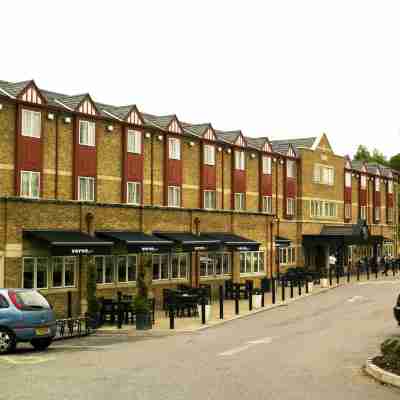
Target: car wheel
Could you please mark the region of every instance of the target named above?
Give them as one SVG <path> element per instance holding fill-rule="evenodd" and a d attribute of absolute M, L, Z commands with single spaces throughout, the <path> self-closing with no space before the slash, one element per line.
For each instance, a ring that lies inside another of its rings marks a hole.
<path fill-rule="evenodd" d="M 0 354 L 4 354 L 12 351 L 15 350 L 16 346 L 16 340 L 15 336 L 12 332 L 5 328 L 0 328 Z"/>
<path fill-rule="evenodd" d="M 43 338 L 39 339 L 35 339 L 31 341 L 31 345 L 33 346 L 35 350 L 41 351 L 45 350 L 49 347 L 52 342 L 52 339 L 50 338 Z"/>

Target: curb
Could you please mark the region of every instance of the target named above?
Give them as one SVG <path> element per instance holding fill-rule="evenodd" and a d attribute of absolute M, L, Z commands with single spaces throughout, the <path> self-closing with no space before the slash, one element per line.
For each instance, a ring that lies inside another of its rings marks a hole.
<path fill-rule="evenodd" d="M 382 383 L 391 385 L 395 387 L 400 388 L 400 376 L 384 370 L 377 366 L 372 362 L 373 357 L 371 357 L 367 359 L 365 366 L 365 372 L 369 375 L 371 376 L 378 381 Z"/>

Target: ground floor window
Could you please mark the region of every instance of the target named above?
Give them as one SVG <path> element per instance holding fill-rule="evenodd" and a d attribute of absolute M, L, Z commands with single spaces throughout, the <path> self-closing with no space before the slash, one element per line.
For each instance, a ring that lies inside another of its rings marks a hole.
<path fill-rule="evenodd" d="M 393 244 L 392 242 L 388 243 L 387 242 L 383 244 L 383 256 L 386 256 L 393 257 L 394 252 L 393 251 Z"/>
<path fill-rule="evenodd" d="M 95 256 L 95 260 L 97 277 L 97 284 L 110 284 L 115 282 L 124 283 L 135 282 L 137 278 L 138 260 L 138 254 L 131 254 L 129 255 L 121 255 L 113 256 L 115 255 L 103 256 Z"/>
<path fill-rule="evenodd" d="M 183 279 L 187 279 L 190 262 L 189 261 L 189 253 L 174 253 L 172 254 L 154 254 L 152 258 L 153 268 L 153 280 Z"/>
<path fill-rule="evenodd" d="M 51 272 L 52 278 L 52 287 L 56 288 L 65 287 L 75 287 L 76 262 L 76 257 L 52 257 L 52 268 Z"/>
<path fill-rule="evenodd" d="M 124 255 L 122 256 L 118 256 L 116 261 L 117 265 L 117 281 L 120 283 L 125 283 L 132 282 L 136 281 L 137 273 L 138 259 L 137 255 Z"/>
<path fill-rule="evenodd" d="M 231 253 L 205 253 L 200 256 L 200 277 L 211 277 L 227 275 L 231 274 Z"/>
<path fill-rule="evenodd" d="M 279 261 L 281 265 L 294 264 L 296 261 L 296 248 L 294 247 L 282 247 L 284 248 L 279 248 Z"/>
<path fill-rule="evenodd" d="M 352 211 L 352 204 L 350 203 L 345 203 L 345 219 L 351 219 Z"/>
<path fill-rule="evenodd" d="M 367 215 L 367 207 L 365 206 L 360 206 L 360 218 L 365 220 Z"/>
<path fill-rule="evenodd" d="M 263 196 L 262 201 L 262 212 L 268 213 L 271 214 L 272 212 L 272 196 Z"/>
<path fill-rule="evenodd" d="M 264 272 L 264 267 L 265 255 L 263 251 L 255 251 L 253 252 L 240 252 L 240 273 L 243 274 L 259 273 Z"/>
<path fill-rule="evenodd" d="M 96 256 L 95 259 L 97 278 L 96 282 L 99 284 L 113 283 L 115 274 L 114 272 L 115 268 L 114 261 L 114 256 Z"/>
<path fill-rule="evenodd" d="M 23 257 L 23 282 L 22 284 L 23 288 L 34 289 L 44 289 L 48 288 L 48 269 L 49 263 L 47 257 Z"/>

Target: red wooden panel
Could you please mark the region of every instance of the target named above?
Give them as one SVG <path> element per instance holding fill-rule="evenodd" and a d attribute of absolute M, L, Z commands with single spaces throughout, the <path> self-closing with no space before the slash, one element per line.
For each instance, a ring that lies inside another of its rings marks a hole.
<path fill-rule="evenodd" d="M 267 175 L 263 174 L 262 176 L 261 174 L 261 195 L 264 196 L 272 196 L 272 176 L 271 174 Z"/>
<path fill-rule="evenodd" d="M 361 206 L 365 206 L 367 202 L 367 195 L 366 190 L 361 190 L 360 188 L 359 197 L 359 202 Z"/>
<path fill-rule="evenodd" d="M 203 174 L 202 185 L 204 190 L 216 190 L 216 170 L 215 166 L 205 165 L 203 165 Z"/>
<path fill-rule="evenodd" d="M 387 197 L 387 206 L 388 208 L 392 208 L 394 204 L 393 195 L 394 194 L 389 194 L 388 192 Z"/>
<path fill-rule="evenodd" d="M 141 182 L 143 179 L 143 156 L 140 154 L 136 154 L 128 153 L 126 157 L 126 181 L 132 181 Z"/>
<path fill-rule="evenodd" d="M 287 190 L 286 195 L 287 193 L 287 198 L 295 198 L 296 196 L 296 180 L 293 178 L 287 178 L 286 187 L 287 185 Z"/>
<path fill-rule="evenodd" d="M 347 203 L 351 203 L 352 201 L 352 188 L 349 188 L 345 187 L 344 192 L 344 201 Z"/>
<path fill-rule="evenodd" d="M 233 172 L 233 192 L 236 193 L 245 193 L 246 191 L 246 171 L 242 170 L 236 170 L 236 168 Z"/>
<path fill-rule="evenodd" d="M 41 139 L 22 136 L 21 135 L 19 145 L 19 165 L 21 170 L 34 171 L 42 171 L 42 143 Z"/>
<path fill-rule="evenodd" d="M 76 150 L 77 164 L 76 177 L 81 176 L 96 177 L 96 147 L 77 145 Z"/>
<path fill-rule="evenodd" d="M 167 164 L 167 184 L 170 185 L 181 186 L 182 182 L 182 164 L 181 160 L 174 160 L 168 159 Z"/>
<path fill-rule="evenodd" d="M 374 195 L 374 205 L 378 207 L 381 206 L 381 196 L 380 192 L 376 192 L 375 190 Z"/>

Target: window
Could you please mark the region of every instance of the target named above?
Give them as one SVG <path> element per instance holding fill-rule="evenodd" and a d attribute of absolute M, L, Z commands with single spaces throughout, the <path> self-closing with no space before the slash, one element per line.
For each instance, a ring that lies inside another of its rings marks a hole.
<path fill-rule="evenodd" d="M 263 196 L 262 201 L 262 210 L 263 212 L 271 214 L 272 212 L 272 196 Z"/>
<path fill-rule="evenodd" d="M 345 219 L 351 219 L 352 211 L 352 204 L 349 203 L 345 203 Z"/>
<path fill-rule="evenodd" d="M 127 203 L 130 204 L 136 205 L 140 205 L 141 201 L 141 186 L 140 182 L 127 182 Z"/>
<path fill-rule="evenodd" d="M 207 144 L 205 144 L 204 147 L 204 164 L 214 166 L 215 164 L 215 146 Z"/>
<path fill-rule="evenodd" d="M 108 284 L 114 282 L 114 256 L 95 256 L 95 260 L 97 276 L 97 284 Z"/>
<path fill-rule="evenodd" d="M 227 275 L 231 275 L 231 261 L 229 253 L 221 253 L 215 252 L 217 253 L 206 253 L 200 256 L 200 277 L 211 277 Z"/>
<path fill-rule="evenodd" d="M 295 162 L 292 160 L 287 160 L 286 163 L 286 174 L 287 178 L 295 178 Z"/>
<path fill-rule="evenodd" d="M 29 110 L 23 109 L 22 112 L 22 127 L 21 134 L 28 137 L 41 138 L 41 113 L 36 111 Z"/>
<path fill-rule="evenodd" d="M 180 139 L 176 138 L 169 138 L 169 159 L 181 160 L 181 150 L 180 143 L 181 145 Z"/>
<path fill-rule="evenodd" d="M 216 193 L 215 191 L 205 190 L 204 193 L 204 208 L 207 209 L 216 209 Z"/>
<path fill-rule="evenodd" d="M 393 209 L 394 208 L 390 207 L 388 208 L 387 209 L 387 221 L 389 222 L 393 222 Z"/>
<path fill-rule="evenodd" d="M 81 120 L 79 122 L 79 144 L 82 145 L 91 146 L 95 146 L 95 123 L 93 122 Z"/>
<path fill-rule="evenodd" d="M 393 193 L 393 181 L 389 180 L 388 183 L 388 187 L 387 185 L 388 191 L 388 193 L 391 194 Z"/>
<path fill-rule="evenodd" d="M 81 201 L 94 201 L 94 192 L 95 178 L 91 177 L 79 177 L 79 183 L 78 200 Z"/>
<path fill-rule="evenodd" d="M 375 206 L 375 220 L 378 221 L 380 220 L 380 213 L 381 209 L 378 205 L 376 208 Z"/>
<path fill-rule="evenodd" d="M 23 288 L 32 289 L 46 289 L 48 286 L 48 258 L 26 257 L 23 260 Z"/>
<path fill-rule="evenodd" d="M 240 150 L 235 150 L 235 169 L 238 170 L 245 170 L 245 152 Z"/>
<path fill-rule="evenodd" d="M 337 204 L 333 202 L 326 201 L 320 200 L 310 200 L 310 213 L 311 217 L 319 218 L 323 217 L 328 218 L 336 218 L 337 216 Z M 351 210 L 351 204 L 349 204 L 350 208 L 350 212 Z"/>
<path fill-rule="evenodd" d="M 8 308 L 9 306 L 9 304 L 7 300 L 1 295 L 0 296 L 0 309 Z"/>
<path fill-rule="evenodd" d="M 128 130 L 127 135 L 127 151 L 130 153 L 141 154 L 141 143 L 142 133 L 139 131 L 132 130 Z"/>
<path fill-rule="evenodd" d="M 120 283 L 125 283 L 132 282 L 136 281 L 137 277 L 137 266 L 138 260 L 137 255 L 129 255 L 127 256 L 117 256 L 117 281 Z"/>
<path fill-rule="evenodd" d="M 289 216 L 293 216 L 295 213 L 295 199 L 291 198 L 288 198 L 287 201 L 287 215 Z"/>
<path fill-rule="evenodd" d="M 345 175 L 345 187 L 347 188 L 351 188 L 352 186 L 352 174 L 350 172 L 346 172 Z"/>
<path fill-rule="evenodd" d="M 279 262 L 281 265 L 294 264 L 296 263 L 296 249 L 293 247 L 282 247 L 284 248 L 279 248 Z"/>
<path fill-rule="evenodd" d="M 328 185 L 334 185 L 334 168 L 329 166 L 319 164 L 315 164 L 314 167 L 314 174 L 313 179 L 314 183 L 316 183 Z"/>
<path fill-rule="evenodd" d="M 376 192 L 380 192 L 380 179 L 376 177 L 375 180 L 375 190 Z"/>
<path fill-rule="evenodd" d="M 252 252 L 240 252 L 240 274 L 255 274 L 264 272 L 264 259 L 265 255 L 263 251 L 256 251 Z"/>
<path fill-rule="evenodd" d="M 75 287 L 75 275 L 76 257 L 52 257 L 52 287 Z"/>
<path fill-rule="evenodd" d="M 245 194 L 243 193 L 235 193 L 234 196 L 234 209 L 240 211 L 244 211 L 245 209 Z"/>
<path fill-rule="evenodd" d="M 365 190 L 367 185 L 367 176 L 362 174 L 360 179 L 361 189 Z"/>
<path fill-rule="evenodd" d="M 152 256 L 153 270 L 153 280 L 183 279 L 187 279 L 188 272 L 189 268 L 189 253 L 174 253 L 170 255 L 168 254 L 155 254 Z"/>
<path fill-rule="evenodd" d="M 269 156 L 263 156 L 262 159 L 262 170 L 263 174 L 268 174 L 268 175 L 272 174 L 272 158 Z"/>
<path fill-rule="evenodd" d="M 360 218 L 365 220 L 366 218 L 367 211 L 367 207 L 365 206 L 360 206 Z"/>
<path fill-rule="evenodd" d="M 173 207 L 180 207 L 181 203 L 181 188 L 176 186 L 169 186 L 168 189 L 168 206 Z"/>
<path fill-rule="evenodd" d="M 40 173 L 31 171 L 21 171 L 21 185 L 20 192 L 22 197 L 33 198 L 40 198 Z"/>

